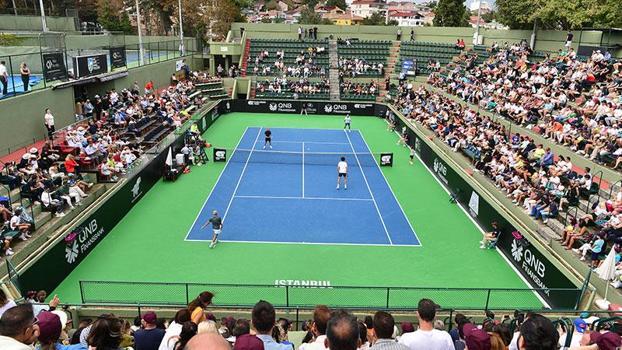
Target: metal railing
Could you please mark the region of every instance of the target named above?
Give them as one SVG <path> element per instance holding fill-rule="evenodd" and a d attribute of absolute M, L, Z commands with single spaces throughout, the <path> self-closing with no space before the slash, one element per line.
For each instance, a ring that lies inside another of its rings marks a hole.
<path fill-rule="evenodd" d="M 514 309 L 541 309 L 542 304 L 535 294 L 541 292 L 567 293 L 578 301 L 582 291 L 577 288 L 557 289 L 472 288 L 390 287 L 364 286 L 332 286 L 326 281 L 298 281 L 300 285 L 259 285 L 196 283 L 126 282 L 114 281 L 80 281 L 80 293 L 82 303 L 96 304 L 100 303 L 186 305 L 205 289 L 217 295 L 215 303 L 216 307 L 251 307 L 259 300 L 266 300 L 279 307 L 310 307 L 320 304 L 346 308 L 415 310 L 420 298 L 430 298 L 443 307 L 469 309 L 509 308 Z"/>

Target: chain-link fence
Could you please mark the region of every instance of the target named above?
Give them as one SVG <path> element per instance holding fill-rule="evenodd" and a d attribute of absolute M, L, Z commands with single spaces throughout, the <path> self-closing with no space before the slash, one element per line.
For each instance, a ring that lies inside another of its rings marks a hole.
<path fill-rule="evenodd" d="M 390 287 L 363 287 L 333 286 L 322 285 L 322 281 L 315 281 L 295 286 L 213 284 L 191 283 L 156 283 L 134 282 L 80 281 L 80 290 L 83 303 L 101 303 L 185 305 L 201 292 L 207 290 L 216 294 L 215 301 L 216 306 L 238 307 L 248 307 L 253 305 L 259 300 L 266 300 L 278 307 L 310 307 L 321 304 L 347 308 L 398 309 L 402 310 L 415 309 L 419 300 L 423 298 L 429 298 L 444 308 L 477 309 L 538 309 L 544 306 L 537 293 L 563 292 L 578 300 L 581 293 L 581 289 L 553 289 L 549 290 L 537 289 L 475 288 L 430 288 Z"/>

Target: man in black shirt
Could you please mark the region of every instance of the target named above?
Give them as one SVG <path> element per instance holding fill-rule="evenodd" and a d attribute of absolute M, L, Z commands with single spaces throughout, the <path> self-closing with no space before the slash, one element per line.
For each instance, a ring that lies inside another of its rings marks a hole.
<path fill-rule="evenodd" d="M 263 149 L 267 148 L 265 147 L 267 146 L 271 149 L 272 149 L 271 138 L 271 133 L 270 129 L 266 129 L 265 133 L 264 131 L 265 139 Z"/>

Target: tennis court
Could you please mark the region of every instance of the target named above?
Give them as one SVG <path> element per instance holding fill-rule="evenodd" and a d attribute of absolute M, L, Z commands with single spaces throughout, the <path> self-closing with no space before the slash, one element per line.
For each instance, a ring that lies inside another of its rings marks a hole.
<path fill-rule="evenodd" d="M 350 305 L 355 301 L 377 307 L 386 301 L 386 287 L 398 287 L 397 294 L 391 294 L 391 304 L 414 306 L 420 296 L 431 297 L 443 306 L 463 306 L 480 307 L 487 294 L 470 291 L 441 292 L 444 287 L 524 289 L 520 292 L 503 292 L 500 299 L 493 295 L 494 305 L 521 308 L 540 308 L 543 302 L 533 293 L 525 290 L 528 286 L 497 251 L 478 249 L 482 232 L 459 206 L 449 202 L 447 192 L 418 160 L 410 166 L 407 148 L 397 145 L 397 135 L 388 131 L 385 121 L 379 118 L 352 116 L 352 132 L 346 136 L 342 130 L 344 118 L 322 115 L 306 117 L 280 114 L 230 113 L 218 118 L 203 137 L 215 147 L 227 149 L 229 162 L 210 162 L 183 175 L 175 182 L 158 182 L 55 290 L 63 302 L 81 302 L 80 281 L 101 281 L 85 290 L 90 299 L 159 301 L 167 299 L 173 301 L 186 300 L 184 283 L 196 283 L 188 288 L 191 294 L 202 288 L 216 291 L 216 305 L 238 302 L 250 303 L 262 299 L 282 305 L 284 288 L 265 287 L 290 285 L 290 303 L 303 304 L 321 302 L 338 305 Z M 211 228 L 195 232 L 194 226 L 202 224 L 214 207 L 224 215 L 229 201 L 233 202 L 226 216 L 220 243 L 212 250 L 207 243 L 185 239 L 209 239 Z M 346 153 L 351 174 L 348 190 L 336 190 L 336 158 Z M 288 199 L 270 212 L 280 200 L 263 198 L 232 199 L 236 184 L 240 182 L 235 196 L 302 197 L 304 164 L 304 197 L 323 197 L 331 200 Z M 336 218 L 349 222 L 336 225 L 339 232 L 317 236 L 340 205 Z M 377 155 L 380 151 L 394 153 L 393 167 L 377 167 Z M 273 132 L 273 150 L 264 152 L 262 127 L 270 127 Z M 371 198 L 372 194 L 389 232 L 393 245 L 389 243 Z M 328 158 L 312 161 L 310 153 L 329 154 Z M 294 288 L 307 285 L 356 288 Z M 293 207 L 301 202 L 316 209 Z M 403 220 L 402 216 L 408 220 L 394 227 L 394 220 Z M 402 291 L 399 287 L 427 289 Z M 400 206 L 384 207 L 393 200 Z M 223 288 L 220 284 L 245 286 Z M 113 284 L 106 281 L 125 281 L 129 283 Z M 140 282 L 167 283 L 162 286 Z"/>
<path fill-rule="evenodd" d="M 273 148 L 264 149 L 264 127 L 251 127 L 246 129 L 212 192 L 203 206 L 188 234 L 187 240 L 198 241 L 211 240 L 211 230 L 200 228 L 210 217 L 213 210 L 218 210 L 222 215 L 226 228 L 221 237 L 222 242 L 285 243 L 386 245 L 420 245 L 416 235 L 378 165 L 378 154 L 373 154 L 358 130 L 353 131 L 316 129 L 272 128 L 273 138 Z M 336 165 L 342 156 L 348 163 L 348 188 L 336 189 Z"/>

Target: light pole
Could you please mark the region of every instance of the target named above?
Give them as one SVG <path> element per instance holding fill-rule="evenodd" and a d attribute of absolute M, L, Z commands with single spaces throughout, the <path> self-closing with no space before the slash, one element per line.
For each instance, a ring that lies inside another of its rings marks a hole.
<path fill-rule="evenodd" d="M 478 0 L 478 12 L 477 17 L 476 32 L 474 40 L 474 45 L 478 45 L 479 44 L 480 26 L 481 10 L 481 6 L 482 0 Z"/>
<path fill-rule="evenodd" d="M 181 0 L 178 0 L 179 14 L 179 28 L 180 44 L 180 48 L 179 46 L 180 51 L 180 55 L 183 56 L 185 55 L 184 38 L 183 33 L 182 14 L 182 7 Z"/>
<path fill-rule="evenodd" d="M 139 65 L 142 66 L 144 65 L 144 51 L 142 37 L 142 33 L 140 17 L 139 2 L 139 0 L 135 0 L 136 12 L 136 18 L 138 31 L 139 51 Z"/>
<path fill-rule="evenodd" d="M 42 28 L 43 33 L 48 31 L 46 20 L 44 7 L 43 0 L 39 0 L 40 10 L 41 14 Z"/>

